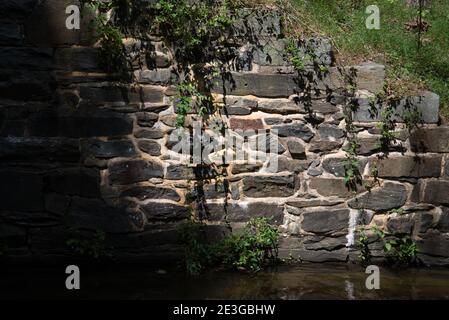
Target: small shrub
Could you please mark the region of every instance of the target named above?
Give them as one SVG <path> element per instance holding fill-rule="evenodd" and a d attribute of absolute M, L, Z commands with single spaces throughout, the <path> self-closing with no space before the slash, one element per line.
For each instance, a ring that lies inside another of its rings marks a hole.
<path fill-rule="evenodd" d="M 260 271 L 263 267 L 269 264 L 273 264 L 277 261 L 279 233 L 276 228 L 269 224 L 269 219 L 265 218 L 257 218 L 250 221 L 241 232 L 229 235 L 216 243 L 210 244 L 204 242 L 204 238 L 202 232 L 203 224 L 196 222 L 187 222 L 181 225 L 179 231 L 181 240 L 185 246 L 185 257 L 186 269 L 188 273 L 195 275 L 200 273 L 208 267 L 221 267 L 252 272 Z"/>
<path fill-rule="evenodd" d="M 386 263 L 390 265 L 397 266 L 409 266 L 417 263 L 417 255 L 418 251 L 417 246 L 415 242 L 411 237 L 407 235 L 391 234 L 387 234 L 381 230 L 376 227 L 372 229 L 379 238 L 379 240 L 383 242 L 383 250 L 386 256 Z"/>

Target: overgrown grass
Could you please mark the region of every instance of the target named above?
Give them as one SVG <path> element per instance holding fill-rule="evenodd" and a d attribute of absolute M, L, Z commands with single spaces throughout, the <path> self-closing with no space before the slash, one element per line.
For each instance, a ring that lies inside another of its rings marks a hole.
<path fill-rule="evenodd" d="M 418 30 L 407 30 L 406 23 L 414 22 L 418 14 L 418 8 L 405 6 L 405 0 L 290 0 L 294 4 L 290 6 L 293 14 L 288 19 L 296 22 L 296 27 L 291 23 L 286 25 L 291 25 L 291 33 L 322 35 L 332 38 L 337 52 L 337 60 L 346 65 L 368 60 L 385 64 L 388 68 L 388 76 L 387 81 L 395 82 L 398 89 L 410 94 L 422 89 L 428 89 L 440 95 L 441 99 L 441 114 L 445 121 L 449 120 L 449 0 L 431 0 L 431 7 L 426 7 L 423 13 L 423 19 L 431 25 L 428 31 L 422 33 L 422 47 L 418 51 Z M 365 23 L 367 16 L 365 10 L 368 5 L 376 5 L 380 8 L 381 30 L 367 30 Z M 281 0 L 281 5 L 286 4 L 289 0 Z"/>

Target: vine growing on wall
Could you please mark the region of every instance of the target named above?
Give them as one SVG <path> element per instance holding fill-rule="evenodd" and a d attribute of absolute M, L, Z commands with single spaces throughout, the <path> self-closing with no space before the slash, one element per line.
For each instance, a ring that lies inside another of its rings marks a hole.
<path fill-rule="evenodd" d="M 84 4 L 92 7 L 97 13 L 94 25 L 101 58 L 108 71 L 122 72 L 127 71 L 132 76 L 132 66 L 126 58 L 126 49 L 122 42 L 122 37 L 137 38 L 146 50 L 152 50 L 151 44 L 155 37 L 163 41 L 165 47 L 170 50 L 175 62 L 173 69 L 177 76 L 176 93 L 174 100 L 177 115 L 176 120 L 176 127 L 180 129 L 185 127 L 188 113 L 195 112 L 202 124 L 202 130 L 215 126 L 221 120 L 221 111 L 210 92 L 215 80 L 225 78 L 230 66 L 230 62 L 236 57 L 236 47 L 232 27 L 240 9 L 245 5 L 245 1 L 235 0 L 211 0 L 201 1 L 179 0 L 160 0 L 152 4 L 142 0 L 112 0 L 108 1 L 96 0 L 83 0 Z M 215 178 L 217 184 L 227 186 L 225 165 L 206 164 L 203 158 L 194 170 L 196 175 L 193 189 L 189 197 L 199 211 L 207 211 L 203 187 Z M 200 219 L 208 212 L 197 212 Z M 220 123 L 220 131 L 224 134 L 224 123 Z M 229 190 L 225 186 L 226 198 Z"/>

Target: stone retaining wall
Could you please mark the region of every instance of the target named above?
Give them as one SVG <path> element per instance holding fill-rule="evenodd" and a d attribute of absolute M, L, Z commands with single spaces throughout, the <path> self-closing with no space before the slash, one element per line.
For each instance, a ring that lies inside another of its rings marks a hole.
<path fill-rule="evenodd" d="M 176 79 L 171 71 L 172 58 L 161 42 L 153 42 L 156 54 L 135 70 L 137 83 L 124 83 L 101 70 L 96 49 L 92 47 L 85 27 L 78 31 L 65 30 L 65 7 L 74 1 L 5 0 L 0 3 L 0 12 L 7 12 L 0 22 L 0 195 L 0 244 L 4 246 L 6 257 L 47 258 L 72 254 L 65 243 L 74 230 L 106 232 L 106 246 L 114 247 L 114 254 L 118 259 L 179 260 L 183 255 L 175 227 L 191 214 L 185 200 L 198 176 L 195 168 L 171 159 L 169 135 L 175 128 L 174 86 Z M 272 16 L 260 26 L 257 18 L 249 24 L 263 45 L 244 44 L 231 75 L 232 81 L 219 82 L 214 91 L 218 101 L 224 100 L 224 119 L 230 129 L 278 130 L 278 154 L 274 156 L 279 165 L 275 173 L 267 169 L 267 163 L 233 163 L 225 169 L 230 192 L 226 195 L 213 178 L 204 188 L 208 214 L 208 235 L 215 237 L 226 231 L 225 219 L 236 229 L 255 216 L 272 216 L 282 234 L 280 253 L 283 258 L 292 257 L 314 262 L 357 260 L 356 227 L 362 225 L 376 225 L 388 231 L 411 235 L 418 245 L 420 259 L 430 265 L 449 265 L 449 128 L 438 125 L 439 97 L 429 91 L 410 100 L 422 114 L 423 126 L 410 134 L 402 124 L 398 126 L 399 142 L 391 147 L 389 158 L 379 159 L 379 129 L 369 111 L 369 96 L 382 88 L 385 71 L 382 65 L 367 63 L 355 67 L 360 109 L 354 115 L 361 145 L 358 151 L 363 178 L 369 181 L 372 167 L 378 167 L 379 183 L 369 192 L 361 186 L 357 192 L 349 191 L 344 182 L 347 141 L 344 121 L 341 70 L 335 66 L 330 42 L 324 39 L 309 40 L 321 62 L 330 71 L 314 80 L 318 91 L 312 96 L 311 109 L 301 102 L 296 75 L 283 57 L 286 41 L 278 18 Z M 376 257 L 383 254 L 377 243 L 372 243 L 372 253 Z M 137 42 L 128 39 L 130 51 Z M 193 121 L 195 114 L 190 114 L 186 121 Z M 402 207 L 402 214 L 390 212 Z M 271 32 L 266 33 L 268 22 Z"/>

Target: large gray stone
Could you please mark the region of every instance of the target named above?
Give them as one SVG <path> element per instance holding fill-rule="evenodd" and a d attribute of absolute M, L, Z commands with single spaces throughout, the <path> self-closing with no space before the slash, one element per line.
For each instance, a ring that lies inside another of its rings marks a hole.
<path fill-rule="evenodd" d="M 278 126 L 273 127 L 273 129 L 277 130 L 279 136 L 282 137 L 295 137 L 300 138 L 306 142 L 308 142 L 314 137 L 314 133 L 304 124 L 300 123 L 294 123 L 294 124 Z"/>
<path fill-rule="evenodd" d="M 449 257 L 449 236 L 446 234 L 442 234 L 436 230 L 431 229 L 425 234 L 421 235 L 417 242 L 417 245 L 419 253 L 433 256 L 442 257 Z"/>
<path fill-rule="evenodd" d="M 152 156 L 160 156 L 161 154 L 161 145 L 155 141 L 149 140 L 139 140 L 138 142 L 138 146 L 141 151 L 148 154 Z"/>
<path fill-rule="evenodd" d="M 449 127 L 440 127 L 436 128 L 420 129 L 413 132 L 410 137 L 410 142 L 413 152 L 424 152 L 449 153 Z"/>
<path fill-rule="evenodd" d="M 152 128 L 154 129 L 141 129 L 137 130 L 134 134 L 136 138 L 147 139 L 160 139 L 164 137 L 164 133 L 162 130 Z"/>
<path fill-rule="evenodd" d="M 267 168 L 268 172 L 273 173 L 286 172 L 290 172 L 299 173 L 305 171 L 309 166 L 311 162 L 310 160 L 300 160 L 292 159 L 288 157 L 284 156 L 280 156 L 276 157 L 271 157 Z"/>
<path fill-rule="evenodd" d="M 441 156 L 421 157 L 410 157 L 404 156 L 402 157 L 388 158 L 376 161 L 376 164 L 378 172 L 378 176 L 382 178 L 414 178 L 435 177 L 439 177 L 441 173 L 441 162 L 442 158 Z"/>
<path fill-rule="evenodd" d="M 331 209 L 311 211 L 307 211 L 303 213 L 303 220 L 301 224 L 301 228 L 306 232 L 318 234 L 330 234 L 347 230 L 349 223 L 349 209 L 343 209 Z"/>
<path fill-rule="evenodd" d="M 176 201 L 180 201 L 180 195 L 173 189 L 164 187 L 152 186 L 135 186 L 137 187 L 132 187 L 123 191 L 120 195 L 120 197 L 127 197 L 136 198 L 141 201 L 149 199 L 156 199 L 156 200 L 160 199 Z"/>
<path fill-rule="evenodd" d="M 299 141 L 291 140 L 290 139 L 287 143 L 288 149 L 293 159 L 303 160 L 306 159 L 305 148 Z"/>
<path fill-rule="evenodd" d="M 293 175 L 287 176 L 251 176 L 243 178 L 243 190 L 245 195 L 249 197 L 253 197 L 257 198 L 264 197 L 287 197 L 293 195 L 295 192 L 295 179 Z"/>
<path fill-rule="evenodd" d="M 164 174 L 163 166 L 157 162 L 153 161 L 139 160 L 120 160 L 112 162 L 109 166 L 109 179 L 110 183 L 120 185 L 134 184 L 133 183 L 146 181 L 152 178 L 162 178 Z"/>
<path fill-rule="evenodd" d="M 409 217 L 411 216 L 400 216 L 398 217 L 390 217 L 387 224 L 387 227 L 390 233 L 397 234 L 410 234 L 414 225 L 414 221 Z"/>
<path fill-rule="evenodd" d="M 187 207 L 177 204 L 169 203 L 153 202 L 155 203 L 150 203 L 141 206 L 142 211 L 144 212 L 149 222 L 150 221 L 173 221 L 187 219 L 190 215 L 190 211 Z"/>
<path fill-rule="evenodd" d="M 367 209 L 379 212 L 389 211 L 389 210 L 402 207 L 405 203 L 407 199 L 407 191 L 404 185 L 394 183 L 386 182 L 383 186 L 374 189 L 361 195 L 356 197 L 348 202 L 349 206 L 354 209 Z"/>
<path fill-rule="evenodd" d="M 313 178 L 310 183 L 309 187 L 316 190 L 320 195 L 327 197 L 338 196 L 336 197 L 347 198 L 353 196 L 357 193 L 362 192 L 363 188 L 358 186 L 358 192 L 353 192 L 355 191 L 349 189 L 343 179 L 335 179 L 317 178 Z"/>
<path fill-rule="evenodd" d="M 397 107 L 395 107 L 394 113 L 392 119 L 400 123 L 405 122 L 405 120 L 412 115 L 418 114 L 420 122 L 432 124 L 438 123 L 439 119 L 439 109 L 440 99 L 438 95 L 430 92 L 424 92 L 419 96 L 410 97 L 401 101 Z M 383 107 L 378 104 L 376 106 L 372 106 L 366 98 L 358 99 L 358 109 L 353 116 L 355 122 L 374 122 L 381 121 L 381 108 Z"/>
<path fill-rule="evenodd" d="M 213 203 L 207 204 L 209 214 L 208 219 L 211 221 L 220 221 L 237 222 L 247 222 L 254 218 L 261 217 L 266 217 L 270 219 L 273 224 L 280 225 L 283 220 L 283 216 L 284 206 L 269 202 L 246 202 L 240 201 L 237 203 L 229 203 L 225 206 L 224 204 L 215 204 Z"/>
<path fill-rule="evenodd" d="M 98 158 L 102 159 L 106 159 L 118 157 L 132 157 L 136 155 L 135 147 L 131 141 L 127 140 L 117 140 L 105 141 L 93 139 L 89 139 L 81 142 L 81 150 L 84 156 Z"/>
<path fill-rule="evenodd" d="M 343 142 L 341 141 L 320 140 L 319 140 L 313 140 L 309 146 L 309 152 L 320 153 L 326 153 L 335 150 L 339 149 L 342 146 Z"/>
<path fill-rule="evenodd" d="M 167 168 L 166 179 L 171 180 L 196 180 L 204 178 L 214 178 L 214 173 L 208 167 L 194 166 L 189 166 L 178 164 L 170 164 Z"/>
<path fill-rule="evenodd" d="M 324 139 L 329 138 L 340 139 L 344 137 L 345 137 L 346 134 L 344 130 L 339 128 L 335 126 L 327 125 L 322 125 L 319 127 L 319 131 L 320 137 Z"/>
<path fill-rule="evenodd" d="M 345 158 L 326 158 L 323 162 L 322 166 L 326 172 L 330 173 L 338 177 L 344 177 L 345 175 L 345 168 L 348 164 L 348 160 Z M 359 172 L 363 172 L 364 168 L 366 165 L 368 160 L 366 159 L 359 159 L 360 166 L 359 167 Z"/>
<path fill-rule="evenodd" d="M 423 202 L 432 204 L 441 205 L 441 204 L 445 205 L 449 205 L 449 181 L 427 181 L 424 191 L 423 196 Z"/>
<path fill-rule="evenodd" d="M 269 113 L 288 114 L 306 113 L 304 106 L 293 101 L 288 99 L 277 99 L 275 100 L 263 100 L 259 102 L 258 106 L 258 110 Z"/>

